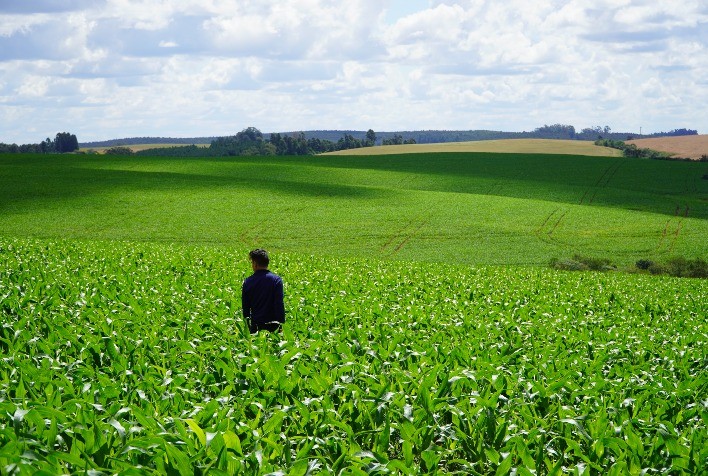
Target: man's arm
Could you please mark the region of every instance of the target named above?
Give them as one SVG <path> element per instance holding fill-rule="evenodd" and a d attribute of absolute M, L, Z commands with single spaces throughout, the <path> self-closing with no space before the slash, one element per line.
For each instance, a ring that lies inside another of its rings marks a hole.
<path fill-rule="evenodd" d="M 251 307 L 250 298 L 246 290 L 245 281 L 242 287 L 241 299 L 242 305 L 242 310 L 244 318 L 249 319 L 250 317 L 250 313 Z"/>
<path fill-rule="evenodd" d="M 274 287 L 273 306 L 273 310 L 275 314 L 276 319 L 280 322 L 285 322 L 284 295 L 283 284 L 282 279 L 279 278 L 276 282 Z"/>

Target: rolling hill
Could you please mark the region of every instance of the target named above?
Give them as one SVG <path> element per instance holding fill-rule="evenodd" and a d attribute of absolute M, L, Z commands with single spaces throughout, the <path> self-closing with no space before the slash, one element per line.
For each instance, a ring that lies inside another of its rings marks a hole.
<path fill-rule="evenodd" d="M 576 253 L 609 258 L 618 263 L 634 264 L 634 260 L 663 258 L 671 256 L 705 257 L 708 232 L 708 183 L 705 164 L 699 163 L 551 154 L 421 153 L 397 155 L 272 157 L 172 158 L 85 156 L 0 156 L 0 234 L 5 236 L 198 243 L 266 248 L 315 254 L 433 262 L 438 260 L 471 264 L 544 265 L 553 257 L 571 256 Z"/>
<path fill-rule="evenodd" d="M 616 157 L 621 156 L 621 151 L 605 147 L 594 146 L 593 142 L 572 140 L 542 139 L 503 139 L 501 140 L 492 140 L 420 144 L 394 145 L 378 146 L 359 149 L 350 149 L 329 153 L 323 155 L 373 155 L 423 153 L 456 152 L 476 152 L 542 154 L 563 154 Z"/>

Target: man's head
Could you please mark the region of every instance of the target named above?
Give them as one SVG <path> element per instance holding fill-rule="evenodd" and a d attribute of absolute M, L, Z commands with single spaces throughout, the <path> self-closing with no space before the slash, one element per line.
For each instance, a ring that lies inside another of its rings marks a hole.
<path fill-rule="evenodd" d="M 249 252 L 249 257 L 253 265 L 254 269 L 259 268 L 263 269 L 268 267 L 269 263 L 269 257 L 267 251 L 263 249 L 256 249 Z"/>

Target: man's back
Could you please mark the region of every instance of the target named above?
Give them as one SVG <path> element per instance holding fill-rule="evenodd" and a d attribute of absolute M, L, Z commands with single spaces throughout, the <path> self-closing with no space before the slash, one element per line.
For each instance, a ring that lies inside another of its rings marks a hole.
<path fill-rule="evenodd" d="M 283 283 L 281 278 L 267 269 L 258 269 L 245 280 L 242 287 L 242 305 L 244 317 L 248 318 L 252 333 L 262 328 L 272 330 L 270 326 L 276 328 L 285 321 Z M 269 322 L 274 325 L 268 326 Z"/>

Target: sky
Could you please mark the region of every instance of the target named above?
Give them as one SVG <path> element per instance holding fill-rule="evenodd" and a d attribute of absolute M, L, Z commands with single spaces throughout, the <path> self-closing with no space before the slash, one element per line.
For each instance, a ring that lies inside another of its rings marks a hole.
<path fill-rule="evenodd" d="M 342 0 L 0 0 L 0 143 L 36 143 L 61 131 L 76 134 L 80 142 L 129 137 L 195 137 L 232 135 L 252 125 L 265 133 L 322 129 L 392 131 L 431 129 L 529 131 L 545 124 L 571 124 L 577 129 L 609 125 L 613 131 L 649 133 L 687 127 L 708 134 L 708 2 L 701 0 Z"/>

